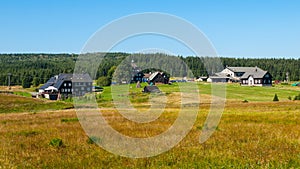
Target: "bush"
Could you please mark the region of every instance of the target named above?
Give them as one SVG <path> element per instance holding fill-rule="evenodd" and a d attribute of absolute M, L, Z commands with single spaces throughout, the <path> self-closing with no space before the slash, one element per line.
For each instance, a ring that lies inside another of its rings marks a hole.
<path fill-rule="evenodd" d="M 241 102 L 245 103 L 248 103 L 248 100 L 244 100 Z"/>
<path fill-rule="evenodd" d="M 63 147 L 64 145 L 62 139 L 58 138 L 53 138 L 55 139 L 52 139 L 49 143 L 50 146 L 57 147 Z"/>
<path fill-rule="evenodd" d="M 288 100 L 292 100 L 292 97 L 290 96 L 289 95 Z"/>
<path fill-rule="evenodd" d="M 273 101 L 279 101 L 277 94 L 276 93 L 273 99 Z"/>
<path fill-rule="evenodd" d="M 97 81 L 97 85 L 102 86 L 110 86 L 111 82 L 111 79 L 109 77 L 101 76 L 103 77 L 99 77 Z"/>

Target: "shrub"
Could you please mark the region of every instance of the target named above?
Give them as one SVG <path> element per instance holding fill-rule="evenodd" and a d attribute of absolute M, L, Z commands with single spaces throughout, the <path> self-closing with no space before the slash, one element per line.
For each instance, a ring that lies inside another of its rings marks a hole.
<path fill-rule="evenodd" d="M 55 139 L 52 139 L 49 143 L 50 146 L 57 147 L 63 147 L 64 145 L 62 139 L 58 138 L 53 138 Z"/>
<path fill-rule="evenodd" d="M 289 95 L 288 100 L 292 100 L 292 97 L 290 96 Z"/>
<path fill-rule="evenodd" d="M 273 99 L 273 101 L 279 101 L 277 94 L 276 93 Z"/>
<path fill-rule="evenodd" d="M 110 86 L 111 82 L 111 79 L 109 77 L 101 76 L 103 77 L 99 77 L 97 81 L 97 85 L 102 86 Z"/>
<path fill-rule="evenodd" d="M 244 99 L 246 100 L 241 101 L 244 103 L 248 103 L 248 100 Z"/>

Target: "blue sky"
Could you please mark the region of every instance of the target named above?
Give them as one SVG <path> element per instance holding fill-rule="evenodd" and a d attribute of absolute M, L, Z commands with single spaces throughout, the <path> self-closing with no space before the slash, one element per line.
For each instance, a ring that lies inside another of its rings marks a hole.
<path fill-rule="evenodd" d="M 13 0 L 0 1 L 0 19 L 1 23 L 0 30 L 0 53 L 72 53 L 79 53 L 87 40 L 99 29 L 112 21 L 124 16 L 136 13 L 151 12 L 161 12 L 171 14 L 182 18 L 190 22 L 200 29 L 210 40 L 215 47 L 219 55 L 223 56 L 238 57 L 287 57 L 300 58 L 300 1 L 286 0 L 205 0 L 207 1 L 195 0 L 186 1 L 166 0 L 162 1 L 154 0 L 149 1 L 133 0 L 124 1 L 118 0 L 112 0 L 105 2 L 93 0 L 86 1 L 82 0 L 67 1 L 57 0 L 46 1 L 34 0 L 21 1 Z M 190 51 L 169 39 L 154 37 L 139 37 L 132 38 L 115 47 L 113 51 L 135 52 L 153 48 L 158 48 L 179 55 L 191 55 Z"/>

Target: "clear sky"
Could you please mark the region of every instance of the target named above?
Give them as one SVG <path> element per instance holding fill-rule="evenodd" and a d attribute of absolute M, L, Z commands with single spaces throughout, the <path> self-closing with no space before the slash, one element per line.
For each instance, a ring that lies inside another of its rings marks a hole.
<path fill-rule="evenodd" d="M 93 0 L 50 0 L 46 1 L 36 0 L 4 0 L 0 2 L 0 53 L 72 53 L 79 53 L 85 43 L 93 33 L 112 21 L 124 16 L 136 13 L 149 12 L 160 12 L 172 14 L 187 20 L 200 29 L 211 41 L 221 56 L 240 57 L 287 57 L 300 58 L 300 1 L 294 0 L 193 0 L 186 1 L 172 0 L 111 0 L 107 1 Z M 177 47 L 163 38 L 158 40 L 153 37 L 149 42 L 144 44 L 146 40 L 140 37 L 119 45 L 114 49 L 115 51 L 132 52 L 140 51 L 150 48 L 158 48 L 163 49 L 175 54 L 184 55 L 191 55 L 188 51 L 182 48 Z"/>

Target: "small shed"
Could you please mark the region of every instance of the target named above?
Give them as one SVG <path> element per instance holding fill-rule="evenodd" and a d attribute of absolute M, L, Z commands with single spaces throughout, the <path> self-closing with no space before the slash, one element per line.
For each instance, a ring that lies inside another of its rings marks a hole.
<path fill-rule="evenodd" d="M 157 86 L 145 86 L 143 90 L 144 93 L 160 93 L 161 92 Z"/>

